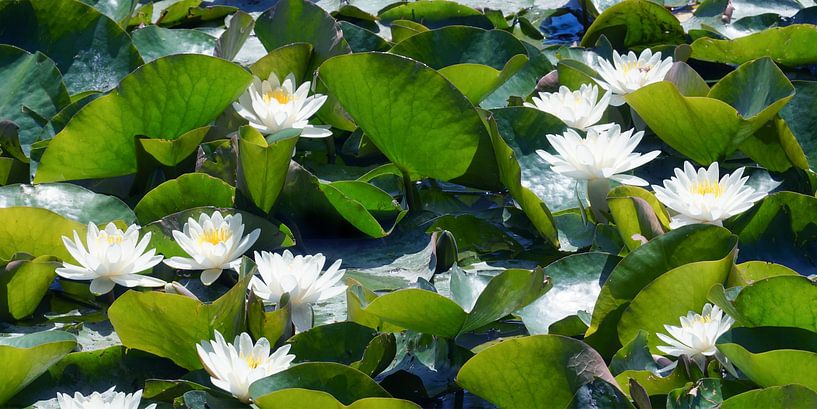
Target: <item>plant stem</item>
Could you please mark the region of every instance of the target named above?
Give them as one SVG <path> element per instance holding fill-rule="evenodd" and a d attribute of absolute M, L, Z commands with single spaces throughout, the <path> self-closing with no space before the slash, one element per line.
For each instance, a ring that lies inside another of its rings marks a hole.
<path fill-rule="evenodd" d="M 401 170 L 402 174 L 402 178 L 404 183 L 404 193 L 409 207 L 409 211 L 416 212 L 421 210 L 421 204 L 419 198 L 419 193 L 417 189 L 416 183 L 412 180 L 408 172 Z"/>
<path fill-rule="evenodd" d="M 607 195 L 610 190 L 609 180 L 605 179 L 595 179 L 587 181 L 587 189 L 591 210 L 598 223 L 607 223 L 608 219 L 609 209 L 607 202 Z"/>

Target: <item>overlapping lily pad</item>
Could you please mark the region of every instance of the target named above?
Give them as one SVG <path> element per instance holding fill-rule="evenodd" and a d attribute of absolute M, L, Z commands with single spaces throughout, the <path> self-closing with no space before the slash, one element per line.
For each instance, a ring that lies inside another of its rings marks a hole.
<path fill-rule="evenodd" d="M 52 140 L 43 156 L 35 178 L 36 182 L 60 181 L 118 176 L 137 172 L 136 136 L 166 139 L 174 139 L 191 130 L 205 125 L 216 118 L 226 106 L 237 98 L 250 82 L 250 75 L 239 66 L 217 58 L 197 55 L 177 55 L 159 59 L 143 66 L 122 81 L 115 92 L 96 99 L 77 113 L 66 127 Z M 75 161 L 79 156 L 92 157 L 91 161 Z"/>

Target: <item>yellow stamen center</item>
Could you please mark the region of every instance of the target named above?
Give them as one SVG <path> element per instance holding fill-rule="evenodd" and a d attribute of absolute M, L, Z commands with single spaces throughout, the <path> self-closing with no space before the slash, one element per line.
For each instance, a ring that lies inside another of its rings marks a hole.
<path fill-rule="evenodd" d="M 700 316 L 695 320 L 701 323 L 708 323 L 712 321 L 712 320 L 711 316 L 708 315 L 704 316 Z"/>
<path fill-rule="evenodd" d="M 264 94 L 263 97 L 265 102 L 268 103 L 273 99 L 277 100 L 281 104 L 286 104 L 294 99 L 293 95 L 282 88 L 278 88 Z"/>
<path fill-rule="evenodd" d="M 249 367 L 249 368 L 254 369 L 261 365 L 262 361 L 253 356 L 248 356 L 244 358 L 245 361 Z"/>
<path fill-rule="evenodd" d="M 205 230 L 198 238 L 198 243 L 201 244 L 207 242 L 211 244 L 216 245 L 225 241 L 231 236 L 228 230 L 224 228 L 217 229 Z"/>
<path fill-rule="evenodd" d="M 99 241 L 103 241 L 107 242 L 108 245 L 121 244 L 124 240 L 124 236 L 118 234 L 110 235 L 105 232 L 100 232 L 98 239 Z"/>
<path fill-rule="evenodd" d="M 694 194 L 703 195 L 713 195 L 718 198 L 721 195 L 722 191 L 720 184 L 716 182 L 714 183 L 707 181 L 697 183 L 691 187 L 690 191 Z"/>

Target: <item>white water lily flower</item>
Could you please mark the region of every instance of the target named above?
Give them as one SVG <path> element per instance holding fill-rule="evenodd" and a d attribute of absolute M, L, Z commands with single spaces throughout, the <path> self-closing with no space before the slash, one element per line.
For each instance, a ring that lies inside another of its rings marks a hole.
<path fill-rule="evenodd" d="M 57 393 L 57 398 L 60 409 L 138 409 L 141 399 L 143 390 L 139 390 L 131 394 L 127 394 L 123 392 L 115 392 L 115 386 L 102 393 L 94 392 L 88 396 L 84 396 L 77 391 L 73 397 L 67 394 Z M 154 409 L 157 404 L 151 404 L 143 409 Z"/>
<path fill-rule="evenodd" d="M 611 92 L 607 91 L 599 101 L 598 96 L 599 88 L 595 85 L 582 84 L 578 91 L 570 91 L 566 86 L 561 86 L 558 92 L 550 93 L 540 92 L 538 97 L 533 97 L 533 104 L 525 102 L 525 106 L 538 109 L 555 116 L 562 120 L 568 127 L 584 130 L 600 121 L 609 104 Z"/>
<path fill-rule="evenodd" d="M 701 314 L 691 311 L 685 316 L 680 317 L 681 326 L 663 325 L 669 335 L 657 333 L 657 337 L 668 345 L 657 346 L 658 350 L 672 356 L 678 357 L 682 355 L 686 355 L 703 369 L 706 363 L 706 357 L 716 356 L 721 362 L 725 362 L 724 357 L 720 356 L 716 344 L 717 339 L 731 328 L 734 319 L 724 314 L 719 307 L 706 303 Z"/>
<path fill-rule="evenodd" d="M 175 257 L 165 260 L 165 264 L 173 268 L 185 270 L 202 270 L 201 281 L 206 285 L 212 284 L 221 274 L 224 269 L 238 270 L 242 255 L 253 245 L 260 235 L 260 229 L 255 229 L 248 236 L 243 236 L 244 228 L 241 214 L 228 215 L 224 218 L 218 210 L 211 215 L 201 214 L 198 221 L 190 217 L 183 227 L 183 231 L 174 230 L 172 234 L 178 244 L 192 258 Z"/>
<path fill-rule="evenodd" d="M 310 138 L 319 138 L 331 136 L 331 132 L 327 126 L 320 126 L 310 125 L 308 121 L 320 108 L 326 102 L 327 96 L 318 94 L 307 97 L 311 84 L 308 80 L 295 89 L 295 76 L 290 73 L 281 84 L 276 74 L 272 72 L 268 79 L 262 81 L 259 77 L 254 77 L 253 82 L 246 91 L 233 106 L 237 113 L 248 121 L 251 126 L 266 134 L 272 134 L 282 130 L 295 128 L 301 130 L 300 136 Z"/>
<path fill-rule="evenodd" d="M 601 87 L 612 92 L 610 104 L 614 106 L 619 106 L 625 103 L 623 96 L 650 84 L 662 81 L 671 68 L 673 63 L 672 56 L 661 61 L 661 51 L 654 54 L 648 47 L 638 56 L 632 51 L 625 55 L 619 55 L 617 51 L 613 50 L 613 65 L 602 57 L 598 57 L 598 72 L 603 81 L 597 81 Z"/>
<path fill-rule="evenodd" d="M 669 208 L 679 213 L 671 219 L 670 227 L 675 228 L 690 224 L 699 223 L 722 225 L 722 221 L 750 209 L 754 203 L 764 198 L 769 192 L 757 190 L 745 184 L 749 177 L 743 177 L 744 168 L 737 169 L 734 173 L 725 175 L 719 179 L 719 166 L 717 162 L 713 162 L 708 169 L 702 167 L 696 171 L 690 162 L 685 162 L 683 170 L 676 168 L 674 177 L 663 182 L 664 187 L 652 185 L 657 199 Z"/>
<path fill-rule="evenodd" d="M 588 127 L 586 140 L 582 138 L 576 131 L 569 129 L 562 135 L 547 134 L 547 139 L 559 155 L 555 156 L 543 150 L 536 150 L 537 154 L 551 165 L 554 171 L 569 177 L 580 180 L 612 179 L 624 184 L 640 186 L 649 185 L 646 181 L 638 177 L 624 173 L 648 163 L 660 154 L 658 150 L 643 154 L 633 152 L 642 139 L 645 132 L 641 131 L 634 133 L 632 129 L 622 133 L 619 126 L 614 124 Z"/>
<path fill-rule="evenodd" d="M 343 293 L 347 286 L 339 283 L 346 270 L 339 269 L 342 260 L 335 261 L 325 272 L 321 274 L 326 258 L 321 254 L 302 256 L 294 256 L 290 251 L 285 250 L 282 255 L 268 252 L 255 253 L 255 259 L 260 277 L 254 276 L 250 285 L 255 294 L 265 302 L 277 304 L 284 293 L 289 293 L 292 318 L 296 331 L 300 332 L 312 327 L 312 315 L 311 304 L 320 301 L 327 300 Z"/>
<path fill-rule="evenodd" d="M 254 346 L 251 337 L 245 332 L 236 337 L 232 344 L 226 342 L 221 333 L 215 330 L 215 341 L 202 341 L 196 346 L 199 357 L 204 367 L 211 376 L 211 382 L 217 387 L 230 393 L 238 399 L 245 403 L 250 402 L 249 388 L 252 383 L 260 379 L 282 371 L 289 367 L 295 356 L 288 354 L 291 344 L 286 344 L 279 348 L 270 355 L 270 342 L 262 336 Z"/>
<path fill-rule="evenodd" d="M 85 247 L 80 239 L 78 233 L 74 230 L 74 241 L 63 235 L 62 239 L 65 247 L 80 265 L 78 266 L 63 261 L 63 267 L 56 269 L 56 273 L 63 278 L 74 280 L 91 280 L 90 291 L 96 295 L 107 294 L 117 284 L 127 287 L 158 287 L 166 284 L 163 280 L 138 273 L 149 269 L 161 262 L 163 257 L 155 254 L 155 248 L 145 252 L 150 242 L 151 233 L 146 233 L 139 241 L 139 226 L 132 225 L 124 232 L 111 222 L 101 232 L 95 224 L 89 223 L 86 236 Z"/>

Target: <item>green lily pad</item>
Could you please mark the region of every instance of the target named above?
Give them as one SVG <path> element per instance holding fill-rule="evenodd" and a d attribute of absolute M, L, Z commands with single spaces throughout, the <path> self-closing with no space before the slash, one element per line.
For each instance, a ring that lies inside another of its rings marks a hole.
<path fill-rule="evenodd" d="M 26 406 L 42 401 L 53 399 L 59 391 L 63 394 L 65 390 L 78 391 L 92 390 L 103 391 L 116 384 L 118 390 L 129 390 L 133 387 L 145 388 L 143 399 L 148 399 L 148 388 L 145 380 L 155 377 L 168 378 L 177 378 L 186 372 L 168 360 L 137 350 L 127 350 L 123 345 L 115 345 L 103 349 L 85 350 L 70 353 L 48 369 L 43 375 L 15 396 L 8 404 Z"/>
<path fill-rule="evenodd" d="M 470 214 L 462 215 L 445 215 L 435 219 L 426 231 L 428 233 L 445 230 L 453 234 L 459 251 L 475 251 L 479 253 L 491 253 L 499 251 L 522 252 L 522 247 L 516 240 L 494 224 Z"/>
<path fill-rule="evenodd" d="M 373 53 L 362 53 L 333 57 L 320 67 L 320 77 L 330 91 L 381 152 L 413 179 L 432 177 L 446 181 L 469 176 L 460 183 L 475 185 L 495 185 L 491 177 L 496 170 L 488 133 L 478 113 L 464 96 L 440 74 L 425 65 L 401 56 Z M 414 108 L 419 106 L 423 107 L 422 113 Z M 401 89 L 398 94 L 393 89 Z"/>
<path fill-rule="evenodd" d="M 501 30 L 486 30 L 465 26 L 450 26 L 434 30 L 418 33 L 396 44 L 389 52 L 420 61 L 437 70 L 457 87 L 473 104 L 478 104 L 526 65 L 528 52 L 524 45 L 511 34 Z"/>
<path fill-rule="evenodd" d="M 10 338 L 0 338 L 0 361 L 4 362 L 4 370 L 0 375 L 0 404 L 4 403 L 46 371 L 49 367 L 56 363 L 76 347 L 76 341 L 73 335 L 62 331 L 47 331 Z"/>
<path fill-rule="evenodd" d="M 776 386 L 757 390 L 753 390 L 733 396 L 725 400 L 720 407 L 722 409 L 738 409 L 750 407 L 774 407 L 782 409 L 808 409 L 817 406 L 817 392 L 803 386 L 795 384 L 790 385 Z"/>
<path fill-rule="evenodd" d="M 390 234 L 396 224 L 405 216 L 406 212 L 389 194 L 374 185 L 359 181 L 346 181 L 326 182 L 321 180 L 296 163 L 292 161 L 282 194 L 278 200 L 283 213 L 288 215 L 300 225 L 302 220 L 304 224 L 319 222 L 322 234 L 350 225 L 368 236 L 378 238 Z"/>
<path fill-rule="evenodd" d="M 653 194 L 643 188 L 622 185 L 611 190 L 608 194 L 608 205 L 616 227 L 627 246 L 631 250 L 639 247 L 642 243 L 638 236 L 645 238 L 649 240 L 659 234 L 669 230 L 670 220 L 666 210 Z"/>
<path fill-rule="evenodd" d="M 749 261 L 736 265 L 730 276 L 725 287 L 746 286 L 758 281 L 773 277 L 782 276 L 798 276 L 797 272 L 789 268 L 782 265 L 761 261 Z"/>
<path fill-rule="evenodd" d="M 31 52 L 40 51 L 54 61 L 62 74 L 69 93 L 74 94 L 91 90 L 105 91 L 111 88 L 131 71 L 143 63 L 129 36 L 117 23 L 88 5 L 72 0 L 59 0 L 44 2 L 29 0 L 20 0 L 0 3 L 0 26 L 7 28 L 0 33 L 0 43 L 13 45 Z"/>
<path fill-rule="evenodd" d="M 664 325 L 678 325 L 679 317 L 686 316 L 689 311 L 700 312 L 708 301 L 707 297 L 710 289 L 713 285 L 725 282 L 734 264 L 735 252 L 734 250 L 718 260 L 693 262 L 670 270 L 656 278 L 637 294 L 622 313 L 616 329 L 622 346 L 638 335 L 639 331 L 644 330 L 648 332 L 647 343 L 653 353 L 660 354 L 656 346 L 665 344 L 657 338 L 656 333 L 666 333 Z M 666 299 L 672 299 L 673 303 L 667 303 Z"/>
<path fill-rule="evenodd" d="M 602 279 L 607 277 L 610 273 L 621 260 L 619 256 L 598 252 L 588 252 L 579 254 L 569 255 L 550 264 L 544 268 L 544 273 L 552 280 L 553 286 L 549 291 L 517 313 L 520 317 L 528 330 L 533 335 L 547 333 L 550 326 L 558 321 L 582 310 L 592 312 L 594 302 L 599 293 Z"/>
<path fill-rule="evenodd" d="M 14 122 L 18 128 L 19 143 L 24 155 L 30 156 L 31 145 L 38 140 L 44 124 L 37 122 L 37 116 L 49 119 L 70 102 L 62 77 L 54 62 L 43 54 L 38 52 L 31 54 L 19 48 L 4 45 L 0 47 L 0 81 L 7 85 L 0 90 L 0 118 Z M 3 12 L 0 8 L 0 20 Z M 27 113 L 32 110 L 34 114 Z"/>
<path fill-rule="evenodd" d="M 201 31 L 189 29 L 172 29 L 164 28 L 154 25 L 150 25 L 132 32 L 132 36 L 134 45 L 139 51 L 146 63 L 150 62 L 162 57 L 175 54 L 199 54 L 212 55 L 216 42 L 215 38 Z"/>
<path fill-rule="evenodd" d="M 224 207 L 232 207 L 235 200 L 235 188 L 220 179 L 201 173 L 189 173 L 172 180 L 166 181 L 147 193 L 133 209 L 143 225 L 163 218 L 168 215 L 192 208 L 205 206 Z"/>
<path fill-rule="evenodd" d="M 519 54 L 527 55 L 527 51 L 523 44 L 511 34 L 502 30 L 485 30 L 473 27 L 461 26 L 451 26 L 416 34 L 395 45 L 389 52 L 412 58 L 438 70 L 452 65 L 469 63 L 488 66 L 501 71 L 512 58 Z"/>
<path fill-rule="evenodd" d="M 175 139 L 145 138 L 140 138 L 139 142 L 142 148 L 162 165 L 170 167 L 176 166 L 195 152 L 200 144 L 212 127 L 208 126 L 197 128 L 187 132 Z"/>
<path fill-rule="evenodd" d="M 817 41 L 817 28 L 810 24 L 794 24 L 786 27 L 776 27 L 743 37 L 731 40 L 703 37 L 696 40 L 691 44 L 692 52 L 691 58 L 699 60 L 733 64 L 741 64 L 762 57 L 770 57 L 777 63 L 788 66 L 797 66 L 817 63 L 817 50 L 809 45 Z"/>
<path fill-rule="evenodd" d="M 627 95 L 626 100 L 650 128 L 666 143 L 694 161 L 705 165 L 724 158 L 738 149 L 739 145 L 759 129 L 780 110 L 794 96 L 794 88 L 779 68 L 769 59 L 759 59 L 745 64 L 726 76 L 713 87 L 705 98 L 683 96 L 673 84 L 666 82 L 652 84 Z"/>
<path fill-rule="evenodd" d="M 351 367 L 331 362 L 299 363 L 286 370 L 254 382 L 250 387 L 250 394 L 255 402 L 264 402 L 273 401 L 272 397 L 267 398 L 264 396 L 277 392 L 283 392 L 293 388 L 326 392 L 342 403 L 348 405 L 360 399 L 376 397 L 387 398 L 392 397 L 379 384 L 363 373 Z"/>
<path fill-rule="evenodd" d="M 344 405 L 328 393 L 321 391 L 293 388 L 283 390 L 270 393 L 259 398 L 255 402 L 260 409 L 281 409 L 290 408 L 294 406 L 305 409 L 419 409 L 419 406 L 411 402 L 404 400 L 389 398 L 380 398 L 376 397 L 360 399 L 348 405 Z"/>
<path fill-rule="evenodd" d="M 499 108 L 508 106 L 508 100 L 512 97 L 526 98 L 530 94 L 535 91 L 536 85 L 539 80 L 554 68 L 545 54 L 533 45 L 526 42 L 523 44 L 527 50 L 528 62 L 481 102 L 480 106 L 487 109 Z"/>
<path fill-rule="evenodd" d="M 418 23 L 432 29 L 453 25 L 471 26 L 490 30 L 494 26 L 487 17 L 473 8 L 451 1 L 440 0 L 431 2 L 419 2 L 403 4 L 396 4 L 380 11 L 378 16 L 382 24 L 388 25 L 397 20 L 410 21 Z"/>
<path fill-rule="evenodd" d="M 55 270 L 62 265 L 52 256 L 41 256 L 36 258 L 29 259 L 23 258 L 9 261 L 0 272 L 0 317 L 18 320 L 30 315 L 34 312 L 56 276 Z"/>
<path fill-rule="evenodd" d="M 312 361 L 333 362 L 349 365 L 361 359 L 369 342 L 377 336 L 377 330 L 352 322 L 338 322 L 316 327 L 296 335 L 287 341 L 291 346 L 290 353 L 296 356 L 296 362 L 308 362 Z"/>
<path fill-rule="evenodd" d="M 543 294 L 546 289 L 544 278 L 544 272 L 540 269 L 533 271 L 517 269 L 508 269 L 491 279 L 474 303 L 473 308 L 468 312 L 452 300 L 432 291 L 414 288 L 403 289 L 380 296 L 370 301 L 363 311 L 374 315 L 388 323 L 419 332 L 452 338 L 460 334 L 477 329 L 507 315 L 516 310 L 525 306 Z"/>
<path fill-rule="evenodd" d="M 805 153 L 807 157 L 808 163 L 812 169 L 817 168 L 817 107 L 812 103 L 817 97 L 817 82 L 813 81 L 792 81 L 796 91 L 795 95 L 785 107 L 779 113 L 795 137 Z"/>
<path fill-rule="evenodd" d="M 159 59 L 143 66 L 122 80 L 116 92 L 96 99 L 79 111 L 65 128 L 54 137 L 43 155 L 34 182 L 59 181 L 127 175 L 137 171 L 136 136 L 166 139 L 176 139 L 188 131 L 208 124 L 245 90 L 251 79 L 250 75 L 239 66 L 218 58 L 199 55 L 176 55 Z M 76 161 L 76 157 L 90 157 L 94 160 Z"/>
<path fill-rule="evenodd" d="M 457 376 L 457 381 L 462 387 L 502 408 L 566 407 L 582 386 L 598 378 L 616 384 L 600 355 L 584 343 L 571 338 L 554 335 L 537 335 L 508 340 L 483 350 L 465 363 Z"/>
<path fill-rule="evenodd" d="M 0 243 L 0 259 L 9 260 L 16 253 L 26 253 L 36 257 L 48 255 L 55 256 L 65 261 L 74 262 L 73 258 L 64 247 L 61 236 L 72 238 L 75 230 L 81 239 L 86 235 L 86 225 L 66 218 L 47 209 L 28 207 L 12 207 L 0 209 L 0 220 L 4 221 L 0 225 L 0 237 L 4 238 Z"/>
<path fill-rule="evenodd" d="M 817 334 L 798 328 L 776 327 L 758 327 L 756 328 L 734 328 L 718 339 L 718 348 L 749 380 L 762 387 L 779 386 L 796 383 L 804 386 L 817 392 L 817 380 L 808 376 L 817 366 Z"/>
<path fill-rule="evenodd" d="M 502 181 L 539 233 L 557 247 L 558 239 L 555 223 L 549 207 L 559 210 L 575 207 L 575 181 L 551 171 L 549 165 L 534 152 L 550 146 L 544 135 L 550 133 L 558 134 L 564 130 L 564 124 L 557 118 L 533 108 L 519 107 L 492 110 L 496 126 L 496 132 L 490 132 Z"/>
<path fill-rule="evenodd" d="M 282 0 L 258 17 L 255 26 L 255 32 L 261 42 L 268 51 L 293 43 L 309 43 L 313 46 L 314 56 L 311 66 L 312 70 L 332 56 L 350 53 L 351 50 L 335 20 L 331 15 L 316 5 L 302 0 Z"/>
<path fill-rule="evenodd" d="M 0 208 L 17 207 L 31 207 L 47 209 L 66 218 L 84 224 L 93 223 L 101 225 L 114 221 L 120 220 L 127 224 L 133 224 L 136 220 L 136 215 L 125 203 L 115 197 L 95 193 L 80 186 L 69 184 L 55 183 L 51 184 L 25 185 L 19 184 L 0 187 Z"/>
<path fill-rule="evenodd" d="M 269 340 L 271 344 L 276 344 L 280 341 L 287 339 L 292 335 L 294 328 L 291 319 L 291 306 L 287 295 L 282 298 L 272 311 L 268 311 L 261 299 L 251 293 L 248 303 L 247 322 L 248 332 L 256 339 L 263 337 Z"/>
<path fill-rule="evenodd" d="M 817 286 L 805 277 L 795 276 L 781 276 L 758 281 L 742 289 L 734 301 L 735 307 L 740 313 L 742 317 L 742 324 L 748 326 L 796 327 L 806 329 L 817 333 L 817 310 L 813 307 L 817 301 Z"/>
<path fill-rule="evenodd" d="M 373 32 L 368 29 L 347 21 L 338 21 L 339 26 L 342 30 L 344 39 L 348 42 L 350 48 L 353 52 L 386 51 L 391 47 L 390 43 L 382 37 Z M 374 27 L 378 27 L 375 23 Z"/>
<path fill-rule="evenodd" d="M 290 160 L 298 139 L 297 135 L 281 139 L 277 138 L 269 143 L 260 132 L 248 126 L 240 128 L 237 140 L 238 148 L 238 186 L 253 202 L 259 208 L 266 213 L 270 211 L 283 189 L 289 169 Z M 275 135 L 270 137 L 271 141 Z"/>
<path fill-rule="evenodd" d="M 275 73 L 281 81 L 290 73 L 295 76 L 296 83 L 300 84 L 304 79 L 307 74 L 309 63 L 312 57 L 313 46 L 308 43 L 293 43 L 276 48 L 260 59 L 249 67 L 251 72 L 256 76 L 263 79 L 269 78 L 270 74 Z"/>
<path fill-rule="evenodd" d="M 230 340 L 243 330 L 245 314 L 245 301 L 246 291 L 251 275 L 247 275 L 237 283 L 233 288 L 211 304 L 206 304 L 186 296 L 153 291 L 149 292 L 139 292 L 130 290 L 118 298 L 108 309 L 108 316 L 124 346 L 148 352 L 161 357 L 169 358 L 178 365 L 189 370 L 202 369 L 195 347 L 201 340 L 211 340 L 216 329 Z"/>
<path fill-rule="evenodd" d="M 633 0 L 621 2 L 605 10 L 587 29 L 581 41 L 581 46 L 588 47 L 595 45 L 599 38 L 604 34 L 617 49 L 644 48 L 666 44 L 675 44 L 684 43 L 684 31 L 677 18 L 661 5 L 647 0 Z"/>
<path fill-rule="evenodd" d="M 422 32 L 429 31 L 429 28 L 415 21 L 398 19 L 398 20 L 391 21 L 390 26 L 393 42 L 398 43 L 414 35 Z"/>
<path fill-rule="evenodd" d="M 705 262 L 703 264 L 718 263 L 731 256 L 738 239 L 727 230 L 717 226 L 697 224 L 679 228 L 666 233 L 635 249 L 622 260 L 611 273 L 602 287 L 593 312 L 592 322 L 585 336 L 585 340 L 606 356 L 611 356 L 620 346 L 617 327 L 623 313 L 644 288 L 668 271 L 693 263 Z"/>
<path fill-rule="evenodd" d="M 817 266 L 811 256 L 817 248 L 815 244 L 816 233 L 814 226 L 817 222 L 817 197 L 791 192 L 779 192 L 770 195 L 751 209 L 726 224 L 728 228 L 740 236 L 741 246 L 739 261 L 745 261 L 749 259 L 767 261 L 783 265 L 805 275 L 817 273 Z"/>

